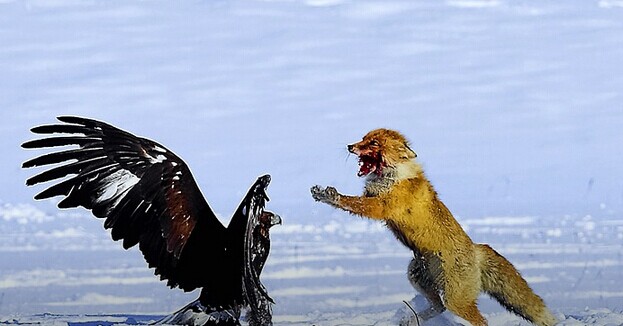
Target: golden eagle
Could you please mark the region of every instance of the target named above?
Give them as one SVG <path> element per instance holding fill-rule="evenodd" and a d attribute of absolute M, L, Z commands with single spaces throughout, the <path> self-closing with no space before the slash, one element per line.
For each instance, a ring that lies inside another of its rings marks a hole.
<path fill-rule="evenodd" d="M 124 249 L 138 246 L 150 268 L 155 268 L 155 273 L 171 287 L 178 287 L 187 292 L 201 288 L 199 298 L 177 312 L 162 319 L 161 323 L 219 325 L 239 325 L 240 309 L 248 309 L 247 318 L 250 325 L 272 325 L 271 299 L 259 278 L 270 249 L 269 228 L 281 222 L 281 217 L 263 209 L 267 200 L 266 189 L 270 182 L 270 175 L 260 176 L 245 195 L 226 228 L 217 218 L 200 191 L 187 165 L 175 154 L 156 142 L 139 137 L 103 122 L 80 117 L 62 116 L 57 119 L 63 123 L 35 127 L 30 130 L 37 134 L 61 134 L 56 136 L 28 141 L 21 146 L 28 149 L 78 145 L 70 148 L 49 153 L 24 162 L 22 168 L 28 168 L 52 164 L 56 165 L 28 179 L 26 185 L 31 185 L 54 180 L 59 181 L 35 196 L 37 200 L 60 196 L 65 196 L 58 204 L 59 208 L 83 207 L 91 211 L 94 216 L 104 219 L 104 227 L 111 230 L 112 240 L 123 240 Z"/>

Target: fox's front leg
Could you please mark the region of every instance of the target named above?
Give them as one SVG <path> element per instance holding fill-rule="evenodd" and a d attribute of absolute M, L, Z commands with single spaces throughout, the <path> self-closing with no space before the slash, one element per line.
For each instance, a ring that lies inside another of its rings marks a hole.
<path fill-rule="evenodd" d="M 380 197 L 370 197 L 348 196 L 340 194 L 334 187 L 330 187 L 324 188 L 317 185 L 311 188 L 312 197 L 317 201 L 322 202 L 349 212 L 353 214 L 375 219 L 385 219 L 384 210 L 385 205 Z"/>

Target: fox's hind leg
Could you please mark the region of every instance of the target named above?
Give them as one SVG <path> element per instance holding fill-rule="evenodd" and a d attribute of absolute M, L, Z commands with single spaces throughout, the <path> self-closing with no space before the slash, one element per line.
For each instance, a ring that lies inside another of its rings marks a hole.
<path fill-rule="evenodd" d="M 468 321 L 474 326 L 487 326 L 487 321 L 480 312 L 477 306 L 477 299 L 480 293 L 481 285 L 480 273 L 478 268 L 473 264 L 469 264 L 462 260 L 467 256 L 453 258 L 446 261 L 447 265 L 444 269 L 445 275 L 444 302 L 447 309 L 456 315 Z"/>
<path fill-rule="evenodd" d="M 420 319 L 427 320 L 441 314 L 445 309 L 443 302 L 439 294 L 440 289 L 434 276 L 429 269 L 426 261 L 423 256 L 414 251 L 415 257 L 409 264 L 407 274 L 409 280 L 413 287 L 420 293 L 426 297 L 430 305 L 428 308 L 418 314 Z"/>

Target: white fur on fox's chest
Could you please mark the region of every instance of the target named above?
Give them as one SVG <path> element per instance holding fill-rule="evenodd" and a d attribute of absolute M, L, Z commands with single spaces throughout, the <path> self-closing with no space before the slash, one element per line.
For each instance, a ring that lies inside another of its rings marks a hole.
<path fill-rule="evenodd" d="M 399 181 L 411 178 L 417 177 L 418 173 L 421 172 L 421 167 L 416 163 L 412 161 L 408 161 L 397 165 L 393 167 L 385 167 L 381 175 L 371 174 L 366 177 L 366 182 L 364 191 L 364 195 L 368 197 L 373 197 L 390 191 L 392 186 L 394 186 Z"/>

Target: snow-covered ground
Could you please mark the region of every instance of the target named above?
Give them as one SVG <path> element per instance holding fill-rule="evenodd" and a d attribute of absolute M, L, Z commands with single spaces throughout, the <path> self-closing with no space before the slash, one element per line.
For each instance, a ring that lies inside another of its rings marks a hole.
<path fill-rule="evenodd" d="M 4 208 L 0 248 L 3 258 L 0 283 L 3 319 L 27 322 L 34 320 L 91 320 L 126 321 L 127 315 L 138 321 L 152 320 L 176 309 L 195 298 L 197 293 L 185 294 L 168 288 L 154 277 L 137 250 L 126 252 L 110 240 L 99 224 L 90 222 L 88 215 L 81 213 L 47 216 L 33 207 L 9 207 Z M 378 322 L 382 325 L 395 323 L 397 310 L 405 310 L 401 300 L 411 300 L 414 294 L 405 277 L 405 268 L 410 256 L 380 225 L 329 211 L 327 219 L 313 212 L 307 218 L 325 220 L 323 224 L 291 222 L 273 230 L 273 251 L 262 277 L 276 301 L 275 320 L 282 325 L 304 325 L 313 322 L 319 325 L 335 325 L 342 324 L 367 325 Z M 476 241 L 487 241 L 513 262 L 535 289 L 557 313 L 566 315 L 569 321 L 595 319 L 599 325 L 610 317 L 622 324 L 621 301 L 623 297 L 621 244 L 623 237 L 623 220 L 615 218 L 596 219 L 589 216 L 497 217 L 460 220 Z M 494 325 L 517 325 L 521 320 L 506 313 L 490 299 L 482 297 L 480 306 Z M 117 314 L 113 320 L 100 314 Z M 40 315 L 47 312 L 57 315 Z M 20 208 L 23 215 L 15 213 Z"/>
<path fill-rule="evenodd" d="M 273 311 L 278 325 L 392 325 L 414 294 L 404 275 L 410 255 L 383 227 L 313 202 L 308 192 L 311 184 L 333 185 L 345 193 L 359 193 L 363 183 L 356 178 L 356 158 L 348 156 L 344 147 L 375 127 L 395 128 L 407 135 L 441 197 L 475 241 L 488 243 L 510 259 L 566 325 L 623 325 L 623 316 L 623 52 L 623 2 L 618 0 L 554 1 L 462 0 L 399 1 L 395 0 L 218 0 L 208 1 L 0 0 L 0 170 L 3 176 L 0 191 L 0 323 L 146 323 L 180 307 L 199 295 L 169 289 L 154 277 L 137 250 L 124 251 L 85 210 L 57 211 L 53 201 L 35 202 L 31 198 L 40 188 L 26 188 L 23 181 L 35 171 L 21 171 L 20 163 L 38 153 L 22 150 L 18 144 L 33 137 L 27 130 L 34 125 L 53 122 L 54 116 L 73 114 L 101 119 L 163 144 L 187 161 L 213 209 L 227 217 L 252 182 L 263 172 L 273 176 L 268 207 L 282 216 L 285 224 L 274 229 L 272 251 L 262 278 L 277 304 Z M 492 325 L 526 325 L 484 296 L 479 304 Z M 450 324 L 458 322 L 447 312 L 437 323 Z"/>

